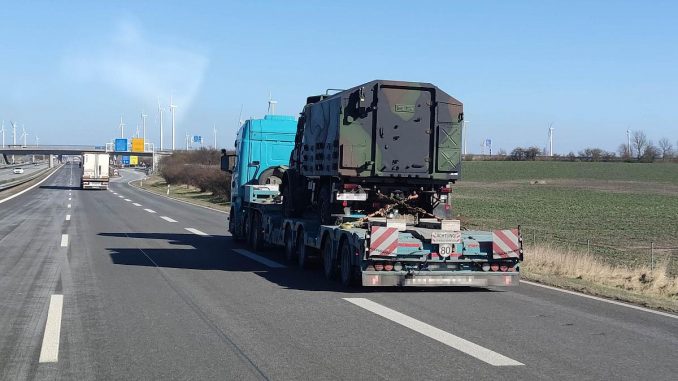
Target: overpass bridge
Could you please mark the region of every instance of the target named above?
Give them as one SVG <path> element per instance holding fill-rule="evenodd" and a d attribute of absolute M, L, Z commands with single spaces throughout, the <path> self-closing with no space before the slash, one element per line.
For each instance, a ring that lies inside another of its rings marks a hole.
<path fill-rule="evenodd" d="M 100 146 L 74 145 L 45 145 L 35 146 L 10 145 L 0 148 L 0 154 L 4 157 L 5 163 L 10 163 L 9 156 L 34 155 L 54 155 L 58 156 L 77 155 L 81 155 L 84 153 L 107 153 L 118 156 L 129 156 L 152 157 L 154 167 L 159 157 L 169 155 L 173 152 L 169 150 L 156 151 L 151 143 L 145 146 L 145 150 L 140 152 L 130 151 L 117 151 L 112 143 L 107 143 L 106 145 Z"/>

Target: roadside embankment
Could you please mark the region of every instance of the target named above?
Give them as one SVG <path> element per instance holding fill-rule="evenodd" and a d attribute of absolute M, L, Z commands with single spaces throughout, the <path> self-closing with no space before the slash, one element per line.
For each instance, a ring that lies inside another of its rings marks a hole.
<path fill-rule="evenodd" d="M 132 181 L 129 185 L 166 197 L 186 202 L 227 212 L 230 210 L 229 202 L 221 197 L 215 196 L 210 192 L 201 192 L 198 188 L 188 185 L 175 185 L 169 186 L 162 177 L 155 175 L 151 175 L 145 179 Z"/>
<path fill-rule="evenodd" d="M 561 288 L 568 289 L 584 293 L 678 313 L 678 278 L 669 274 L 667 261 L 660 262 L 652 268 L 648 266 L 638 266 L 630 267 L 606 263 L 590 254 L 569 251 L 548 245 L 527 245 L 525 252 L 525 258 L 521 270 L 521 275 L 525 279 Z"/>

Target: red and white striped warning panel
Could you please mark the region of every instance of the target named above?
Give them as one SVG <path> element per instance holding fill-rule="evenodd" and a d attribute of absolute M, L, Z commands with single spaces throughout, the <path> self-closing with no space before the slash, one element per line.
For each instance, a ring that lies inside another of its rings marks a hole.
<path fill-rule="evenodd" d="M 399 243 L 398 236 L 398 229 L 395 227 L 371 226 L 370 247 L 370 256 L 375 255 L 396 255 L 396 251 Z"/>
<path fill-rule="evenodd" d="M 508 229 L 506 230 L 495 230 L 492 235 L 493 245 L 493 259 L 512 258 L 519 258 L 520 254 L 520 235 L 518 229 Z"/>

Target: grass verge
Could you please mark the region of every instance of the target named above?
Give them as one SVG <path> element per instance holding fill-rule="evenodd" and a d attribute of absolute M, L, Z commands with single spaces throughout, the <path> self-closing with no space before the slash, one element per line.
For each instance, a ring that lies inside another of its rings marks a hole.
<path fill-rule="evenodd" d="M 231 209 L 228 201 L 220 197 L 212 195 L 212 192 L 200 192 L 198 188 L 184 185 L 178 185 L 170 186 L 170 191 L 168 196 L 167 191 L 167 184 L 161 176 L 153 175 L 143 180 L 137 180 L 130 183 L 132 185 L 162 196 L 183 201 L 197 205 L 208 207 L 227 212 Z"/>
<path fill-rule="evenodd" d="M 593 255 L 566 250 L 549 245 L 538 245 L 526 246 L 525 260 L 521 268 L 521 275 L 524 279 L 589 294 L 678 313 L 678 277 L 669 275 L 668 268 L 669 264 L 665 261 L 652 268 L 648 266 L 638 266 L 630 267 L 613 265 L 600 260 Z"/>

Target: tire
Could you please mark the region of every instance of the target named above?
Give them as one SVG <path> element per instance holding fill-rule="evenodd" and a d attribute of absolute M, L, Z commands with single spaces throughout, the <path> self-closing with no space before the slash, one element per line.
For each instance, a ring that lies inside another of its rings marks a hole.
<path fill-rule="evenodd" d="M 304 241 L 304 234 L 303 230 L 298 230 L 296 242 L 295 247 L 297 256 L 297 260 L 299 267 L 303 269 L 308 267 L 308 251 Z"/>
<path fill-rule="evenodd" d="M 290 263 L 294 262 L 296 258 L 295 255 L 295 244 L 292 233 L 291 229 L 289 226 L 285 228 L 284 238 L 285 246 L 285 258 L 286 262 Z"/>
<path fill-rule="evenodd" d="M 259 185 L 278 184 L 278 185 L 282 183 L 282 179 L 284 174 L 279 167 L 270 167 L 263 171 L 259 177 L 257 181 Z"/>
<path fill-rule="evenodd" d="M 259 213 L 254 213 L 252 216 L 252 223 L 250 231 L 251 239 L 251 243 L 250 245 L 253 251 L 257 252 L 262 250 L 263 248 L 262 236 L 261 232 L 262 228 L 261 221 L 261 217 Z"/>
<path fill-rule="evenodd" d="M 323 271 L 326 279 L 331 280 L 336 278 L 337 270 L 337 266 L 336 257 L 333 252 L 333 246 L 330 237 L 326 238 L 322 248 Z"/>
<path fill-rule="evenodd" d="M 351 265 L 352 255 L 351 245 L 347 241 L 343 241 L 340 248 L 339 252 L 340 274 L 340 281 L 343 286 L 348 287 L 357 285 L 357 280 L 353 270 L 353 266 Z"/>

